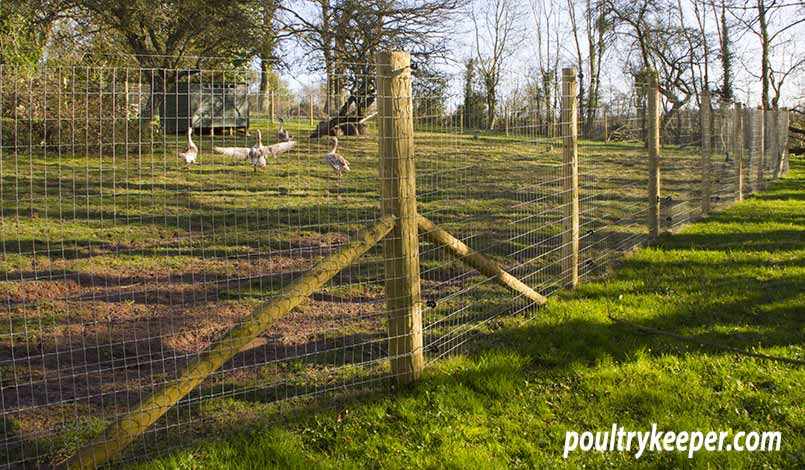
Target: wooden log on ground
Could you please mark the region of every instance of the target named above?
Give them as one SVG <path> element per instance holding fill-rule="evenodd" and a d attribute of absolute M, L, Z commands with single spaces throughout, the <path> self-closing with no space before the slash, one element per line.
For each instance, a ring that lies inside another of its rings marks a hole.
<path fill-rule="evenodd" d="M 548 299 L 506 271 L 497 263 L 474 250 L 423 216 L 418 215 L 417 219 L 420 235 L 428 241 L 444 248 L 460 261 L 477 270 L 485 276 L 495 279 L 497 283 L 522 295 L 538 305 L 544 305 Z"/>
<path fill-rule="evenodd" d="M 366 118 L 362 116 L 338 116 L 319 122 L 315 130 L 310 134 L 310 138 L 320 138 L 326 136 L 336 136 L 340 135 L 359 136 L 366 135 L 368 131 L 368 126 L 363 122 Z"/>

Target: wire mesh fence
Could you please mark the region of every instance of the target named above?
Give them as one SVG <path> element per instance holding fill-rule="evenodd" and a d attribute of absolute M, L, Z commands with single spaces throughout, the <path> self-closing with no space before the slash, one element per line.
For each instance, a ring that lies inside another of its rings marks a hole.
<path fill-rule="evenodd" d="M 2 269 L 0 320 L 0 391 L 2 422 L 0 465 L 13 468 L 62 462 L 154 393 L 183 381 L 182 372 L 234 328 L 254 322 L 250 312 L 274 298 L 314 265 L 352 243 L 358 230 L 382 221 L 382 185 L 395 176 L 378 173 L 385 142 L 379 137 L 379 92 L 374 64 L 344 64 L 336 93 L 265 90 L 252 70 L 163 70 L 87 67 L 0 68 L 0 237 Z M 412 138 L 416 170 L 416 200 L 418 213 L 544 296 L 565 287 L 569 260 L 582 280 L 605 274 L 608 261 L 648 240 L 647 84 L 637 82 L 628 93 L 613 94 L 597 108 L 561 113 L 576 100 L 574 88 L 555 87 L 553 99 L 526 99 L 507 105 L 490 124 L 466 105 L 459 76 L 435 88 L 415 72 L 410 93 L 412 136 L 396 135 L 393 140 Z M 161 452 L 186 439 L 231 429 L 248 420 L 271 416 L 306 398 L 327 394 L 326 399 L 394 385 L 387 289 L 389 254 L 378 244 L 327 282 L 302 305 L 258 335 L 174 406 L 117 459 L 117 464 Z M 701 216 L 703 193 L 715 205 L 734 201 L 739 190 L 747 196 L 784 169 L 785 132 L 765 133 L 764 128 L 785 126 L 786 113 L 745 109 L 743 115 L 728 103 L 713 108 L 711 134 L 703 132 L 702 110 L 689 106 L 663 115 L 661 130 L 662 228 L 672 230 Z M 426 364 L 463 350 L 479 332 L 494 331 L 501 317 L 538 315 L 533 299 L 500 286 L 498 277 L 483 274 L 420 231 L 418 243 L 422 308 L 422 347 Z M 702 141 L 711 135 L 709 163 L 704 165 Z"/>

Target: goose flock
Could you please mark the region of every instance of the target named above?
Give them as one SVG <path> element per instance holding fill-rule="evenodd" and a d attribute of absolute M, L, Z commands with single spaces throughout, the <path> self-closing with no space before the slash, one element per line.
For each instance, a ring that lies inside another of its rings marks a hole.
<path fill-rule="evenodd" d="M 268 164 L 268 157 L 275 159 L 280 155 L 289 151 L 295 147 L 297 143 L 284 127 L 284 119 L 279 119 L 280 126 L 276 133 L 278 142 L 271 145 L 264 145 L 262 141 L 262 134 L 261 130 L 256 130 L 256 140 L 254 145 L 250 147 L 224 147 L 212 146 L 212 152 L 227 156 L 237 161 L 245 161 L 250 162 L 255 173 L 260 168 L 265 168 Z M 324 157 L 325 162 L 333 169 L 339 181 L 344 173 L 350 171 L 349 162 L 346 158 L 336 152 L 339 140 L 335 137 L 329 137 L 330 150 Z M 185 164 L 184 169 L 198 163 L 199 149 L 192 139 L 193 130 L 190 126 L 187 130 L 186 144 L 183 151 L 179 153 L 179 157 Z"/>

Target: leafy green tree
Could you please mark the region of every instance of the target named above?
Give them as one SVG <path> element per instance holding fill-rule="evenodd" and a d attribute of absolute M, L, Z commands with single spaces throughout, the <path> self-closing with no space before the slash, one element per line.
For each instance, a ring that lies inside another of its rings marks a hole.
<path fill-rule="evenodd" d="M 50 6 L 45 1 L 24 0 L 15 2 L 5 1 L 0 4 L 0 64 L 21 65 L 34 65 L 41 59 L 51 30 L 55 19 L 55 14 Z"/>
<path fill-rule="evenodd" d="M 247 42 L 253 39 L 251 32 L 263 25 L 255 25 L 254 0 L 233 0 L 225 2 L 211 2 L 204 0 L 129 0 L 121 2 L 117 0 L 70 0 L 64 4 L 68 13 L 77 21 L 90 22 L 96 26 L 97 34 L 103 34 L 108 43 L 114 43 L 120 50 L 132 55 L 143 71 L 144 78 L 152 85 L 151 95 L 145 112 L 157 117 L 163 93 L 169 84 L 196 73 L 202 68 L 224 69 L 228 66 L 242 66 L 248 62 L 252 54 Z M 222 57 L 236 57 L 234 61 Z"/>

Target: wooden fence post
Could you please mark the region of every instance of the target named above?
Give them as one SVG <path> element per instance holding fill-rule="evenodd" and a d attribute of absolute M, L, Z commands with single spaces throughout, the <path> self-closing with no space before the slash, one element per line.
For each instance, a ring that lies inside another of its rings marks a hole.
<path fill-rule="evenodd" d="M 384 240 L 385 277 L 385 292 L 388 320 L 389 352 L 392 373 L 402 385 L 419 379 L 424 366 L 420 283 L 419 248 L 413 141 L 414 137 L 410 53 L 396 51 L 379 53 L 377 57 L 377 93 L 379 140 L 379 174 L 381 186 L 381 209 L 383 215 L 395 215 L 398 221 L 390 236 Z"/>
<path fill-rule="evenodd" d="M 702 137 L 701 181 L 701 207 L 702 215 L 706 215 L 710 210 L 711 184 L 712 133 L 712 107 L 710 91 L 706 89 L 702 92 L 700 113 Z"/>
<path fill-rule="evenodd" d="M 309 124 L 312 125 L 314 124 L 314 119 L 313 112 L 314 108 L 313 103 L 313 95 L 309 96 L 309 105 L 308 109 L 309 119 Z"/>
<path fill-rule="evenodd" d="M 562 272 L 563 284 L 565 288 L 574 289 L 578 286 L 579 276 L 579 199 L 578 176 L 578 151 L 577 147 L 578 133 L 577 90 L 576 68 L 567 68 L 563 70 L 562 87 L 562 100 L 561 119 L 563 142 L 563 161 L 562 170 L 564 215 L 563 220 L 562 253 Z"/>
<path fill-rule="evenodd" d="M 736 179 L 737 183 L 736 194 L 736 201 L 739 202 L 743 200 L 744 182 L 744 149 L 743 110 L 741 103 L 735 103 L 734 114 L 734 137 L 733 141 L 734 147 L 734 156 L 736 164 Z"/>
<path fill-rule="evenodd" d="M 754 126 L 753 121 L 754 115 L 752 109 L 748 106 L 743 108 L 744 143 L 746 148 L 745 159 L 744 157 L 745 162 L 747 179 L 745 181 L 746 192 L 751 193 L 754 186 L 753 179 L 754 175 L 752 171 L 752 167 L 755 159 L 754 146 Z"/>
<path fill-rule="evenodd" d="M 604 110 L 603 123 L 603 140 L 606 144 L 609 140 L 608 117 L 608 110 L 605 106 Z"/>
<path fill-rule="evenodd" d="M 648 189 L 648 224 L 649 240 L 657 239 L 659 232 L 661 204 L 660 205 L 661 189 L 661 180 L 659 164 L 660 152 L 660 99 L 657 72 L 652 70 L 646 74 L 648 80 L 647 103 L 648 161 L 649 174 Z"/>
<path fill-rule="evenodd" d="M 765 117 L 766 113 L 764 107 L 760 106 L 758 109 L 758 119 L 757 132 L 759 140 L 758 151 L 758 165 L 755 186 L 755 190 L 758 191 L 762 190 L 764 186 L 763 180 L 764 176 L 764 169 L 766 157 L 766 141 L 765 143 L 766 128 Z"/>
<path fill-rule="evenodd" d="M 779 175 L 777 170 L 778 166 L 778 137 L 777 133 L 778 121 L 777 116 L 778 110 L 772 109 L 767 114 L 767 140 L 766 144 L 769 152 L 768 161 L 769 169 L 772 179 L 777 179 Z"/>
<path fill-rule="evenodd" d="M 125 101 L 124 106 L 125 104 L 125 115 L 127 121 L 131 119 L 130 112 L 130 101 L 129 86 L 128 69 L 126 69 L 126 76 L 124 84 Z"/>
<path fill-rule="evenodd" d="M 787 117 L 787 112 L 784 108 L 780 108 L 773 111 L 773 119 L 774 131 L 772 134 L 774 139 L 773 152 L 773 165 L 774 179 L 778 179 L 784 175 L 785 162 L 786 140 L 788 130 Z"/>
<path fill-rule="evenodd" d="M 790 111 L 788 108 L 784 108 L 784 114 L 782 117 L 782 131 L 781 135 L 782 155 L 783 161 L 781 165 L 781 176 L 785 177 L 789 171 L 789 158 L 790 156 L 788 152 L 789 131 L 790 121 Z"/>

